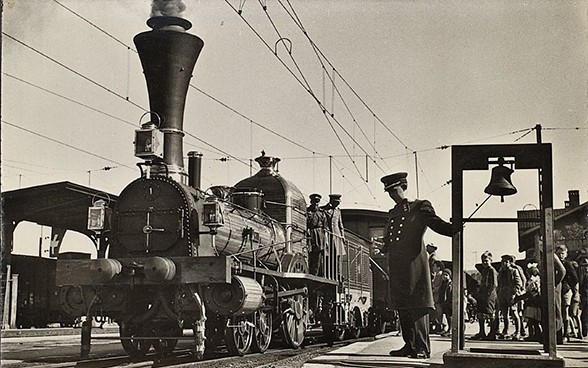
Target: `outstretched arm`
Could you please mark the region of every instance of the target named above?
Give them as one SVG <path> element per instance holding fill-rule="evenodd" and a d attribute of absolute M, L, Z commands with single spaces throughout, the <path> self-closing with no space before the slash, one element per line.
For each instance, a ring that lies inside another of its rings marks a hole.
<path fill-rule="evenodd" d="M 425 219 L 425 224 L 434 231 L 439 234 L 447 236 L 452 236 L 454 233 L 453 228 L 451 223 L 445 221 L 436 215 L 435 211 L 431 203 L 427 200 L 423 200 L 420 210 Z"/>

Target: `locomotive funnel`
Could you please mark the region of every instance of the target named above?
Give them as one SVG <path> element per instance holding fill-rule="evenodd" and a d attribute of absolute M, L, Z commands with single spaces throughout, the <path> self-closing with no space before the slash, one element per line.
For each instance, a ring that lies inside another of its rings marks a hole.
<path fill-rule="evenodd" d="M 148 89 L 151 118 L 151 122 L 157 125 L 164 134 L 163 159 L 170 174 L 178 174 L 181 182 L 186 182 L 186 174 L 183 161 L 183 118 L 187 92 L 194 67 L 197 59 L 203 47 L 203 42 L 198 36 L 184 32 L 192 26 L 189 21 L 182 18 L 166 16 L 149 18 L 147 25 L 154 29 L 135 35 L 134 40 L 143 68 Z"/>

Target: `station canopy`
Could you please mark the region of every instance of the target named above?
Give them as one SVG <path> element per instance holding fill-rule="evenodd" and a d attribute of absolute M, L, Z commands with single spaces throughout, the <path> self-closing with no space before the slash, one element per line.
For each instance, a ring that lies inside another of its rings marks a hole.
<path fill-rule="evenodd" d="M 118 197 L 112 194 L 66 181 L 2 192 L 2 213 L 3 221 L 12 221 L 16 222 L 27 221 L 41 225 L 75 231 L 89 236 L 94 232 L 87 229 L 88 208 L 97 200 L 102 199 L 106 201 L 108 206 L 112 208 Z"/>

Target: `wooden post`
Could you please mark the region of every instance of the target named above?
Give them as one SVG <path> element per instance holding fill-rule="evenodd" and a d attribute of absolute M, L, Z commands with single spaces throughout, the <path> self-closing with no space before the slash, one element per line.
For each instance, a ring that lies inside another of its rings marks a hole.
<path fill-rule="evenodd" d="M 18 292 L 18 274 L 13 274 L 11 280 L 10 279 L 11 285 L 11 293 L 10 297 L 11 301 L 9 310 L 10 316 L 9 328 L 15 329 L 16 327 L 17 308 Z"/>
<path fill-rule="evenodd" d="M 6 329 L 10 328 L 9 320 L 10 314 L 10 308 L 8 307 L 10 304 L 10 294 L 11 294 L 9 286 L 11 278 L 11 264 L 6 265 L 7 269 L 6 273 L 6 277 L 4 281 L 4 299 L 3 306 L 2 325 L 2 329 Z"/>

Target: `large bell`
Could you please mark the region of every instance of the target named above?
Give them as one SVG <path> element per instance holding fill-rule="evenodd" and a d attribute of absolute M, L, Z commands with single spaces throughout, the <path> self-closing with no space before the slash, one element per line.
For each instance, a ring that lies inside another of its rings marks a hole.
<path fill-rule="evenodd" d="M 517 190 L 512 183 L 511 178 L 511 174 L 515 171 L 502 165 L 503 160 L 499 160 L 499 166 L 493 167 L 490 182 L 486 188 L 485 188 L 484 192 L 488 194 L 502 197 L 516 194 Z"/>

